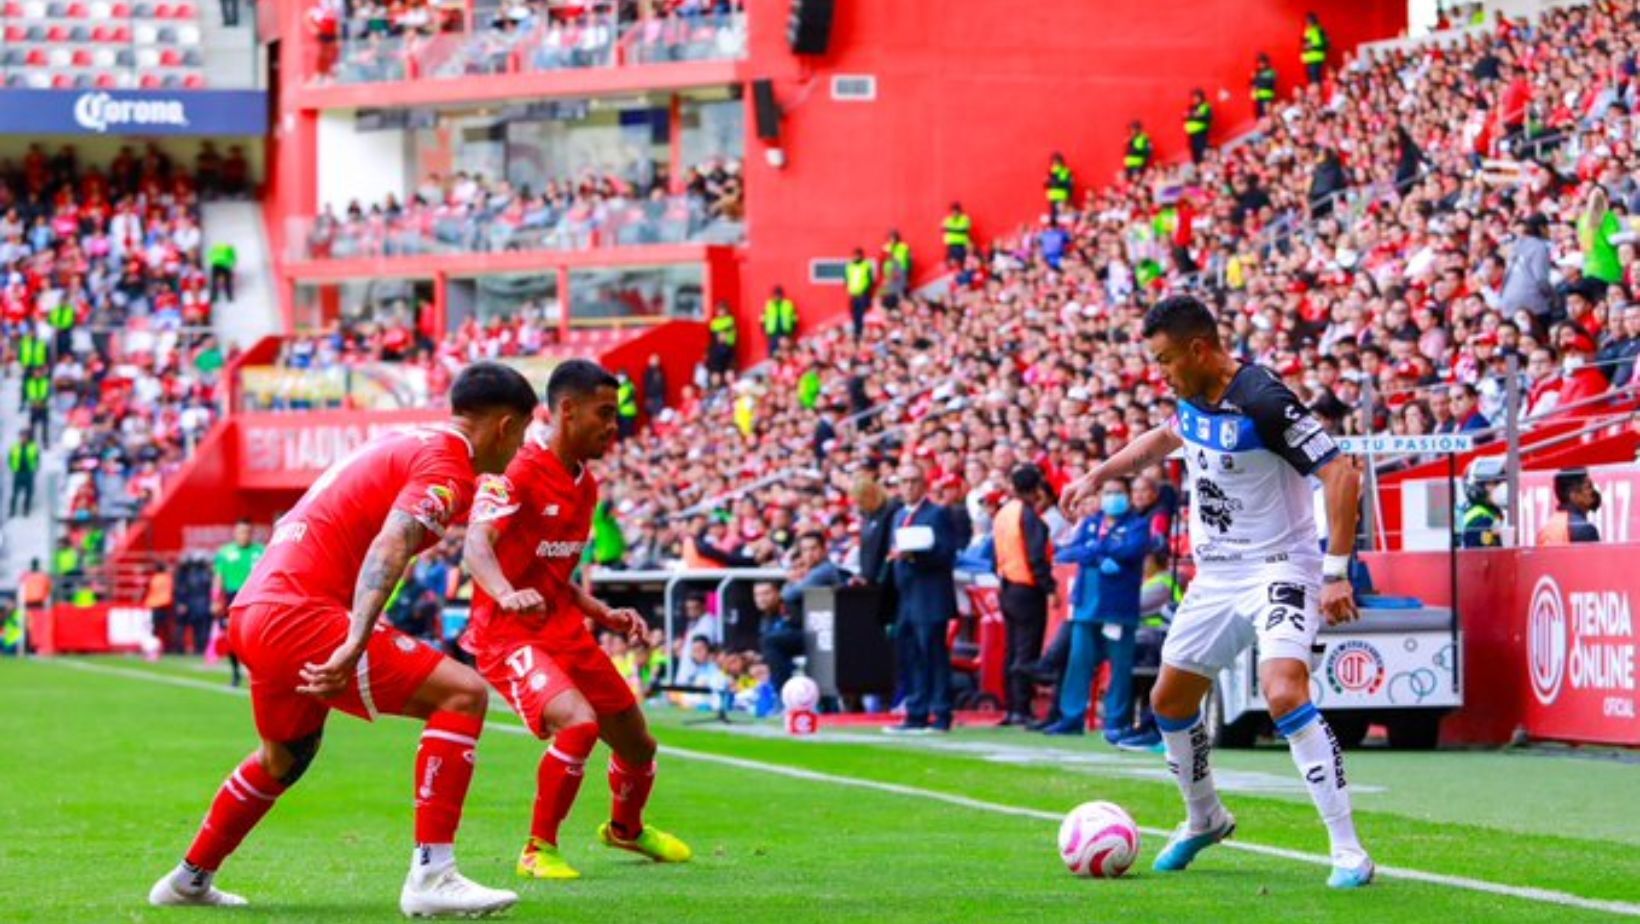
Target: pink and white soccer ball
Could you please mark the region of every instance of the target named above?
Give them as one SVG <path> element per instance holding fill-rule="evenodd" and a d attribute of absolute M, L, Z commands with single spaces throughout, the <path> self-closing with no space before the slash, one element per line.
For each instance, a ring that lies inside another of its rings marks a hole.
<path fill-rule="evenodd" d="M 1077 876 L 1097 878 L 1115 878 L 1124 874 L 1136 860 L 1140 849 L 1140 831 L 1131 816 L 1119 806 L 1106 801 L 1095 801 L 1079 805 L 1068 813 L 1061 824 L 1058 840 L 1060 855 L 1069 870 Z"/>
<path fill-rule="evenodd" d="M 812 678 L 800 675 L 790 678 L 781 690 L 782 703 L 788 711 L 811 711 L 817 706 L 820 695 L 819 687 Z"/>

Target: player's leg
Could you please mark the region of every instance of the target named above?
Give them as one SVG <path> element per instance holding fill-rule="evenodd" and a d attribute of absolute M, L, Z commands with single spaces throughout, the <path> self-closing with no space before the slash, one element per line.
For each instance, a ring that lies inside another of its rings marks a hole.
<path fill-rule="evenodd" d="M 1333 869 L 1328 884 L 1347 889 L 1369 883 L 1375 869 L 1359 840 L 1354 824 L 1341 750 L 1335 734 L 1310 699 L 1310 656 L 1320 627 L 1319 587 L 1303 581 L 1276 581 L 1268 584 L 1258 622 L 1260 684 L 1278 731 L 1287 738 L 1292 757 L 1327 828 L 1330 840 Z"/>
<path fill-rule="evenodd" d="M 1252 626 L 1232 613 L 1233 593 L 1199 578 L 1184 600 L 1163 645 L 1161 667 L 1151 694 L 1151 707 L 1161 733 L 1169 767 L 1187 805 L 1187 817 L 1155 859 L 1154 868 L 1160 871 L 1184 870 L 1201 850 L 1232 835 L 1236 823 L 1219 798 L 1211 771 L 1211 733 L 1202 719 L 1202 704 L 1218 671 L 1252 640 Z"/>
<path fill-rule="evenodd" d="M 531 723 L 539 736 L 552 739 L 537 765 L 537 787 L 532 814 L 530 836 L 518 862 L 517 871 L 521 876 L 546 879 L 574 879 L 580 874 L 565 861 L 559 850 L 559 829 L 572 807 L 583 782 L 586 763 L 599 735 L 596 714 L 583 696 L 571 686 L 566 685 L 540 707 L 537 720 Z"/>
<path fill-rule="evenodd" d="M 600 710 L 599 721 L 601 736 L 612 750 L 608 779 L 612 795 L 611 820 L 600 828 L 600 838 L 606 845 L 642 854 L 658 862 L 685 862 L 692 858 L 692 850 L 678 838 L 644 822 L 643 813 L 655 783 L 657 743 L 649 731 L 641 706 L 632 703 L 620 711 Z M 606 698 L 614 698 L 615 689 L 608 686 Z"/>
<path fill-rule="evenodd" d="M 223 782 L 181 864 L 155 884 L 149 895 L 150 903 L 157 906 L 186 905 L 246 905 L 246 899 L 216 888 L 213 881 L 220 866 L 271 809 L 278 798 L 302 776 L 317 753 L 323 728 L 304 737 L 286 742 L 264 740 L 257 750 L 250 753 Z"/>
<path fill-rule="evenodd" d="M 380 712 L 422 719 L 425 723 L 415 759 L 415 847 L 400 901 L 401 911 L 410 916 L 489 913 L 507 908 L 517 901 L 516 893 L 482 887 L 457 872 L 453 844 L 475 766 L 476 744 L 483 727 L 488 695 L 482 678 L 472 669 L 445 657 L 396 630 L 386 629 L 374 632 L 356 675 L 356 683 L 343 698 L 343 707 L 354 714 L 362 704 L 366 717 Z"/>

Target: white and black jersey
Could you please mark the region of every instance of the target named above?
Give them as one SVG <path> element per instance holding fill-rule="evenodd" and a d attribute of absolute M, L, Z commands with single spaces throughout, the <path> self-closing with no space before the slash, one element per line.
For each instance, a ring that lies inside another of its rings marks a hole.
<path fill-rule="evenodd" d="M 1171 424 L 1184 442 L 1183 450 L 1193 490 L 1190 524 L 1193 556 L 1204 571 L 1232 562 L 1283 562 L 1318 563 L 1321 555 L 1308 477 L 1340 452 L 1315 415 L 1268 369 L 1250 364 L 1241 366 L 1218 405 L 1211 406 L 1199 401 L 1182 400 Z"/>

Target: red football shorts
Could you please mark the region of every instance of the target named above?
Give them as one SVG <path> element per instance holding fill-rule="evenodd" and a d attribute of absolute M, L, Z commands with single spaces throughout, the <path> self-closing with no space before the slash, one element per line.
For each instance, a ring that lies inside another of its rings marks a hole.
<path fill-rule="evenodd" d="M 574 628 L 552 638 L 489 646 L 476 658 L 476 665 L 483 676 L 507 701 L 533 734 L 544 740 L 552 735 L 543 722 L 544 709 L 558 696 L 569 690 L 580 692 L 599 716 L 611 716 L 633 708 L 637 703 L 632 690 L 590 633 L 580 623 L 576 613 Z"/>
<path fill-rule="evenodd" d="M 320 731 L 330 710 L 335 709 L 372 722 L 377 714 L 402 714 L 409 701 L 445 657 L 436 650 L 385 624 L 378 623 L 345 691 L 325 701 L 296 691 L 302 682 L 299 671 L 308 663 L 323 663 L 348 638 L 349 610 L 339 605 L 317 602 L 305 604 L 253 604 L 233 609 L 228 632 L 233 649 L 251 672 L 250 690 L 257 731 L 265 739 L 288 743 Z"/>

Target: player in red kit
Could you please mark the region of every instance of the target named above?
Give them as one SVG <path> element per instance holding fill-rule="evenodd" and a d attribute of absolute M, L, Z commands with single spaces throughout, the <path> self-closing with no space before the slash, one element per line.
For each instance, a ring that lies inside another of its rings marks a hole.
<path fill-rule="evenodd" d="M 577 794 L 589 754 L 600 737 L 613 749 L 608 778 L 613 797 L 612 817 L 598 832 L 605 845 L 639 853 L 661 862 L 685 862 L 693 855 L 681 840 L 644 823 L 641 816 L 654 782 L 656 744 L 631 690 L 587 628 L 586 620 L 635 639 L 648 628 L 635 610 L 610 608 L 586 593 L 572 577 L 589 537 L 599 491 L 587 463 L 604 455 L 617 437 L 617 380 L 595 362 L 574 359 L 554 367 L 545 394 L 553 425 L 534 427 L 504 476 L 481 478 L 463 558 L 475 582 L 471 622 L 462 644 L 475 655 L 478 669 L 538 737 L 553 741 L 541 759 L 530 836 L 516 868 L 522 877 L 565 880 L 579 875 L 558 852 L 558 831 Z"/>
<path fill-rule="evenodd" d="M 478 886 L 456 871 L 452 847 L 473 769 L 474 747 L 483 725 L 487 695 L 480 675 L 392 628 L 377 625 L 378 616 L 413 555 L 437 542 L 447 528 L 466 520 L 478 474 L 503 472 L 518 450 L 538 400 L 524 376 L 497 363 L 477 363 L 464 370 L 452 387 L 450 423 L 390 433 L 332 465 L 278 524 L 262 559 L 233 602 L 230 642 L 250 671 L 253 714 L 261 743 L 224 782 L 182 863 L 156 883 L 148 896 L 153 905 L 244 905 L 245 900 L 213 886 L 218 867 L 314 760 L 329 712 L 339 710 L 371 722 L 379 714 L 408 716 L 426 722 L 415 760 L 415 850 L 399 904 L 408 916 L 471 915 L 503 910 L 516 902 L 515 893 Z"/>

